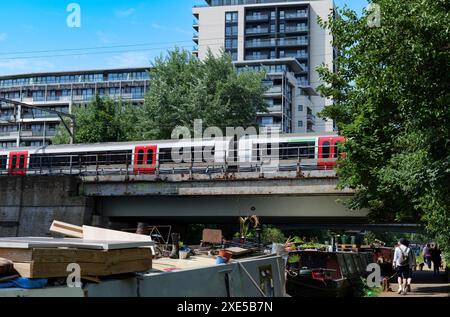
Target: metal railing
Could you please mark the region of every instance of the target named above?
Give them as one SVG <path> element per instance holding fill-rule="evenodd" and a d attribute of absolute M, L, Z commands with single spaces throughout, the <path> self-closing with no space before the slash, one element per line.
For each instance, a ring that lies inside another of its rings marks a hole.
<path fill-rule="evenodd" d="M 200 174 L 205 175 L 235 173 L 257 172 L 261 173 L 269 171 L 274 172 L 294 171 L 329 170 L 333 170 L 339 154 L 331 155 L 327 158 L 316 159 L 317 147 L 289 147 L 267 148 L 263 147 L 259 149 L 255 148 L 243 150 L 231 150 L 216 152 L 212 149 L 185 152 L 186 159 L 180 162 L 174 162 L 173 157 L 167 158 L 167 153 L 158 153 L 156 161 L 149 164 L 142 161 L 133 163 L 134 159 L 139 160 L 139 158 L 130 152 L 116 153 L 73 155 L 43 154 L 29 155 L 26 160 L 29 164 L 26 169 L 22 168 L 8 169 L 6 156 L 0 155 L 0 176 L 15 175 L 20 175 L 24 172 L 28 175 L 66 175 L 89 176 L 112 175 L 133 175 L 148 174 L 161 175 L 180 174 L 187 175 Z M 325 153 L 331 153 L 331 147 L 326 147 Z M 233 153 L 239 153 L 238 157 Z M 338 153 L 335 149 L 334 153 Z"/>

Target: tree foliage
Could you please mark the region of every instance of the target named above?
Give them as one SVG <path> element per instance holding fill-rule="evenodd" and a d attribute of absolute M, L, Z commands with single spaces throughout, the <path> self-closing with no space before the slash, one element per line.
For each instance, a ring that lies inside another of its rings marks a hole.
<path fill-rule="evenodd" d="M 142 109 L 134 105 L 121 102 L 117 102 L 108 98 L 102 98 L 98 95 L 87 105 L 76 106 L 71 110 L 76 119 L 75 139 L 75 143 L 90 143 L 113 142 L 129 141 L 135 139 L 138 133 L 134 123 L 139 119 Z M 53 141 L 54 144 L 65 144 L 69 143 L 69 134 L 62 124 L 60 125 Z"/>
<path fill-rule="evenodd" d="M 151 87 L 146 99 L 144 108 L 145 118 L 141 123 L 142 137 L 146 139 L 170 139 L 173 129 L 178 126 L 192 127 L 195 119 L 203 119 L 203 127 L 244 127 L 255 126 L 257 113 L 267 111 L 267 107 L 264 97 L 264 89 L 261 82 L 264 77 L 264 73 L 246 71 L 238 73 L 233 64 L 230 55 L 225 53 L 215 58 L 210 51 L 204 62 L 200 60 L 188 51 L 176 49 L 165 56 L 156 59 L 150 72 L 151 82 Z"/>
<path fill-rule="evenodd" d="M 386 222 L 399 221 L 405 222 L 422 220 L 449 255 L 450 249 L 450 94 L 450 2 L 446 0 L 424 1 L 370 0 L 381 7 L 381 27 L 369 27 L 368 22 L 374 12 L 365 11 L 361 17 L 347 8 L 340 9 L 336 20 L 331 15 L 327 21 L 321 21 L 323 26 L 330 29 L 334 38 L 333 43 L 339 53 L 336 60 L 337 72 L 332 72 L 324 65 L 318 70 L 325 83 L 319 89 L 323 95 L 334 99 L 335 104 L 323 111 L 322 116 L 334 119 L 340 131 L 347 139 L 344 149 L 348 155 L 339 165 L 341 186 L 357 189 L 357 195 L 348 203 L 351 208 L 370 208 L 373 219 Z"/>

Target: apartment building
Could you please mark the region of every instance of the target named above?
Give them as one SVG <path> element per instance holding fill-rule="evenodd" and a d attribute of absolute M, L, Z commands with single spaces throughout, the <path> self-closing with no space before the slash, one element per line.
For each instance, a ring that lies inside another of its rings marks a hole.
<path fill-rule="evenodd" d="M 132 68 L 128 69 L 112 69 L 66 72 L 25 74 L 6 76 L 0 76 L 0 97 L 22 102 L 41 109 L 24 109 L 19 113 L 14 113 L 14 108 L 11 104 L 0 102 L 0 148 L 8 148 L 22 146 L 41 146 L 51 144 L 51 139 L 56 133 L 60 120 L 57 114 L 44 110 L 52 110 L 64 113 L 70 113 L 73 105 L 88 104 L 96 94 L 102 96 L 108 96 L 113 99 L 136 104 L 142 104 L 150 82 L 149 76 L 146 68 Z"/>
<path fill-rule="evenodd" d="M 335 53 L 331 43 L 332 39 L 330 33 L 319 26 L 317 20 L 319 16 L 324 19 L 335 10 L 333 0 L 206 0 L 205 5 L 193 7 L 195 33 L 193 39 L 196 44 L 193 52 L 201 59 L 205 58 L 209 49 L 214 54 L 219 54 L 223 50 L 230 53 L 238 68 L 261 66 L 271 71 L 275 65 L 284 68 L 295 81 L 293 90 L 289 92 L 289 86 L 280 85 L 280 72 L 268 73 L 268 80 L 272 80 L 272 86 L 282 88 L 283 103 L 269 108 L 271 115 L 261 114 L 259 120 L 262 125 L 278 127 L 285 133 L 324 132 L 334 131 L 334 122 L 317 119 L 315 115 L 332 102 L 318 95 L 317 88 L 321 83 L 316 67 L 324 63 L 332 69 Z M 269 90 L 267 98 L 270 106 L 274 100 Z M 290 96 L 290 100 L 286 103 L 285 96 Z M 287 59 L 295 61 L 286 64 Z M 285 82 L 292 82 L 288 78 Z"/>

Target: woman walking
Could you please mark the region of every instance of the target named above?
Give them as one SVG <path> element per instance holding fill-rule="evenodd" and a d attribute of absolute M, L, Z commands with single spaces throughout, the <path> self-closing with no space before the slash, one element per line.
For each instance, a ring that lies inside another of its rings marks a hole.
<path fill-rule="evenodd" d="M 440 268 L 442 264 L 441 251 L 438 245 L 436 245 L 435 248 L 432 249 L 431 254 L 431 260 L 433 263 L 434 276 L 439 276 L 440 272 Z"/>

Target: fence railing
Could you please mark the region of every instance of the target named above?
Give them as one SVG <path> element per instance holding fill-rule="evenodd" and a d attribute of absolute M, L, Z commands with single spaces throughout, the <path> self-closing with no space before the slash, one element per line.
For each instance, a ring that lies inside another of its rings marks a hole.
<path fill-rule="evenodd" d="M 212 174 L 278 171 L 328 170 L 334 169 L 339 154 L 335 147 L 323 147 L 321 159 L 317 157 L 317 147 L 286 147 L 272 148 L 268 147 L 234 150 L 218 150 L 213 147 L 204 149 L 184 151 L 181 147 L 179 153 L 157 153 L 155 162 L 152 158 L 139 156 L 130 152 L 74 155 L 65 155 L 41 154 L 29 155 L 26 159 L 27 167 L 11 168 L 6 155 L 0 155 L 0 176 L 25 174 L 30 175 L 120 175 L 147 174 Z"/>

